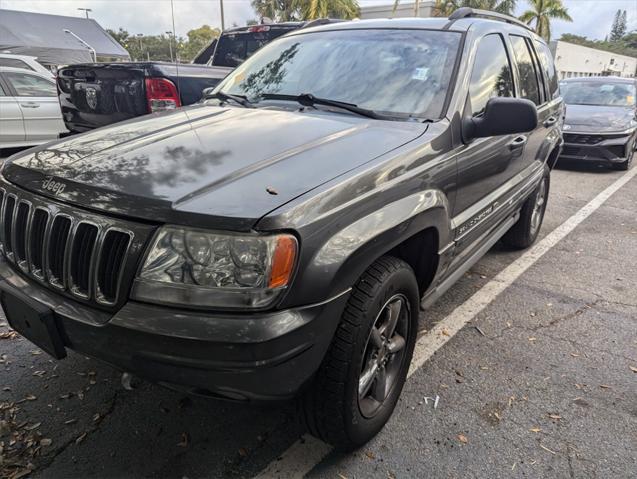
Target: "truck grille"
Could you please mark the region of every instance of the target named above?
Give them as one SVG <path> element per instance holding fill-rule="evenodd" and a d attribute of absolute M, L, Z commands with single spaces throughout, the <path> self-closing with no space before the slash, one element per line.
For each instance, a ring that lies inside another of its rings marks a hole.
<path fill-rule="evenodd" d="M 121 299 L 122 282 L 125 271 L 134 272 L 140 251 L 151 227 L 107 218 L 72 208 L 49 203 L 40 198 L 19 191 L 15 193 L 0 187 L 0 249 L 8 260 L 17 265 L 22 272 L 56 289 L 81 299 L 112 307 Z"/>

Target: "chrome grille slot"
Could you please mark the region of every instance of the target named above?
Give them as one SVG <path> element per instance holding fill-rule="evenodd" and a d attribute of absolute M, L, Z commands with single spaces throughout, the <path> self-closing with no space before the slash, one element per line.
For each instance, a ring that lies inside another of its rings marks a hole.
<path fill-rule="evenodd" d="M 9 194 L 6 199 L 3 211 L 3 236 L 5 252 L 11 260 L 13 257 L 13 220 L 16 198 Z"/>
<path fill-rule="evenodd" d="M 40 208 L 36 208 L 33 214 L 29 239 L 29 246 L 31 266 L 31 270 L 34 275 L 40 279 L 44 277 L 43 273 L 44 269 L 44 248 L 46 229 L 49 217 L 48 211 Z"/>
<path fill-rule="evenodd" d="M 88 297 L 91 286 L 90 274 L 92 266 L 97 236 L 99 231 L 97 226 L 87 223 L 80 223 L 77 227 L 74 234 L 70 258 L 71 291 L 75 294 L 84 297 Z"/>
<path fill-rule="evenodd" d="M 14 232 L 13 230 L 14 246 L 14 253 L 16 261 L 21 268 L 28 269 L 27 262 L 27 230 L 30 211 L 30 205 L 24 202 L 20 202 L 15 215 Z"/>
<path fill-rule="evenodd" d="M 114 303 L 116 299 L 124 263 L 127 253 L 131 238 L 129 233 L 116 230 L 111 230 L 106 233 L 103 244 L 99 260 L 97 275 L 97 301 L 105 303 Z"/>
<path fill-rule="evenodd" d="M 112 309 L 122 305 L 132 282 L 146 242 L 154 230 L 155 225 L 118 219 L 33 194 L 8 183 L 0 176 L 0 253 L 13 268 L 39 282 L 42 286 L 56 289 L 58 293 L 70 297 L 79 302 L 90 303 L 103 309 Z"/>
<path fill-rule="evenodd" d="M 66 248 L 69 234 L 72 224 L 71 219 L 65 216 L 58 215 L 53 221 L 49 238 L 47 255 L 48 267 L 48 274 L 49 282 L 55 286 L 61 288 L 65 288 L 65 264 Z"/>

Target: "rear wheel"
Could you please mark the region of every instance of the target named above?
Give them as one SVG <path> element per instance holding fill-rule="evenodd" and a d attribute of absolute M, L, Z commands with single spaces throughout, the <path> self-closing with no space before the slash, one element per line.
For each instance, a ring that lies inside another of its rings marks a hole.
<path fill-rule="evenodd" d="M 502 238 L 502 242 L 508 246 L 517 249 L 523 249 L 528 247 L 534 243 L 539 234 L 543 220 L 547 204 L 550 186 L 550 171 L 548 167 L 545 167 L 544 174 L 540 183 L 534 192 L 525 202 L 522 207 L 520 213 L 520 218 Z"/>
<path fill-rule="evenodd" d="M 308 428 L 312 434 L 342 450 L 351 450 L 367 442 L 379 432 L 392 414 L 406 378 L 416 339 L 418 322 L 419 300 L 417 281 L 411 267 L 398 258 L 386 256 L 379 259 L 362 275 L 352 292 L 329 350 L 310 389 L 303 397 L 303 415 Z"/>

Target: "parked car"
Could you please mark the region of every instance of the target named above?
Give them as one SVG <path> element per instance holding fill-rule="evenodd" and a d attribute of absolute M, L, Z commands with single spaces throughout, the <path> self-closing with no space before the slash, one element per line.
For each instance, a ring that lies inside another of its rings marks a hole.
<path fill-rule="evenodd" d="M 57 98 L 55 83 L 48 75 L 20 68 L 0 67 L 0 148 L 11 148 L 36 145 L 57 139 L 66 131 Z"/>
<path fill-rule="evenodd" d="M 67 128 L 75 134 L 149 113 L 173 109 L 201 101 L 203 90 L 216 85 L 235 67 L 266 43 L 288 32 L 301 28 L 306 25 L 326 23 L 330 20 L 316 20 L 312 22 L 296 22 L 235 28 L 224 31 L 218 41 L 214 42 L 215 48 L 206 65 L 159 62 L 108 63 L 71 65 L 58 71 L 59 99 Z M 200 63 L 202 55 L 198 55 L 196 63 Z M 209 49 L 200 52 L 205 55 Z"/>
<path fill-rule="evenodd" d="M 37 57 L 24 55 L 17 55 L 4 53 L 0 53 L 0 67 L 18 68 L 33 71 L 41 74 L 53 79 L 55 78 L 54 74 L 44 66 L 38 62 Z"/>
<path fill-rule="evenodd" d="M 628 170 L 634 157 L 637 146 L 637 109 L 636 105 L 637 85 L 635 78 L 604 77 L 583 77 L 563 80 L 560 84 L 564 100 L 567 105 L 564 126 L 564 137 L 565 145 L 561 157 L 566 159 L 580 161 L 592 161 L 605 164 L 618 170 Z"/>
<path fill-rule="evenodd" d="M 87 133 L 12 157 L 3 167 L 0 179 L 4 225 L 0 232 L 5 257 L 0 260 L 0 299 L 11 327 L 60 360 L 70 348 L 158 383 L 209 397 L 245 401 L 275 400 L 299 397 L 310 432 L 344 450 L 359 446 L 378 432 L 390 417 L 405 381 L 418 332 L 420 307 L 432 304 L 498 240 L 513 248 L 526 248 L 537 239 L 548 199 L 550 166 L 560 150 L 562 105 L 555 70 L 545 41 L 513 18 L 467 8 L 447 18 L 413 18 L 358 21 L 297 30 L 268 44 L 231 73 L 201 104 Z"/>

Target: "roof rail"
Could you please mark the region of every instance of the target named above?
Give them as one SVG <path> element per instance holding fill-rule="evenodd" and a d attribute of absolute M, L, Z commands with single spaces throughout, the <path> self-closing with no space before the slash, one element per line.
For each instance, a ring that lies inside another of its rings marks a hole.
<path fill-rule="evenodd" d="M 448 18 L 450 20 L 456 20 L 464 18 L 483 18 L 497 20 L 520 26 L 530 31 L 534 31 L 530 26 L 511 16 L 491 11 L 476 9 L 469 7 L 461 7 L 453 12 Z"/>
<path fill-rule="evenodd" d="M 346 21 L 347 20 L 339 19 L 324 18 L 320 18 L 318 19 L 310 20 L 305 23 L 302 28 L 308 28 L 327 24 L 338 23 Z"/>

